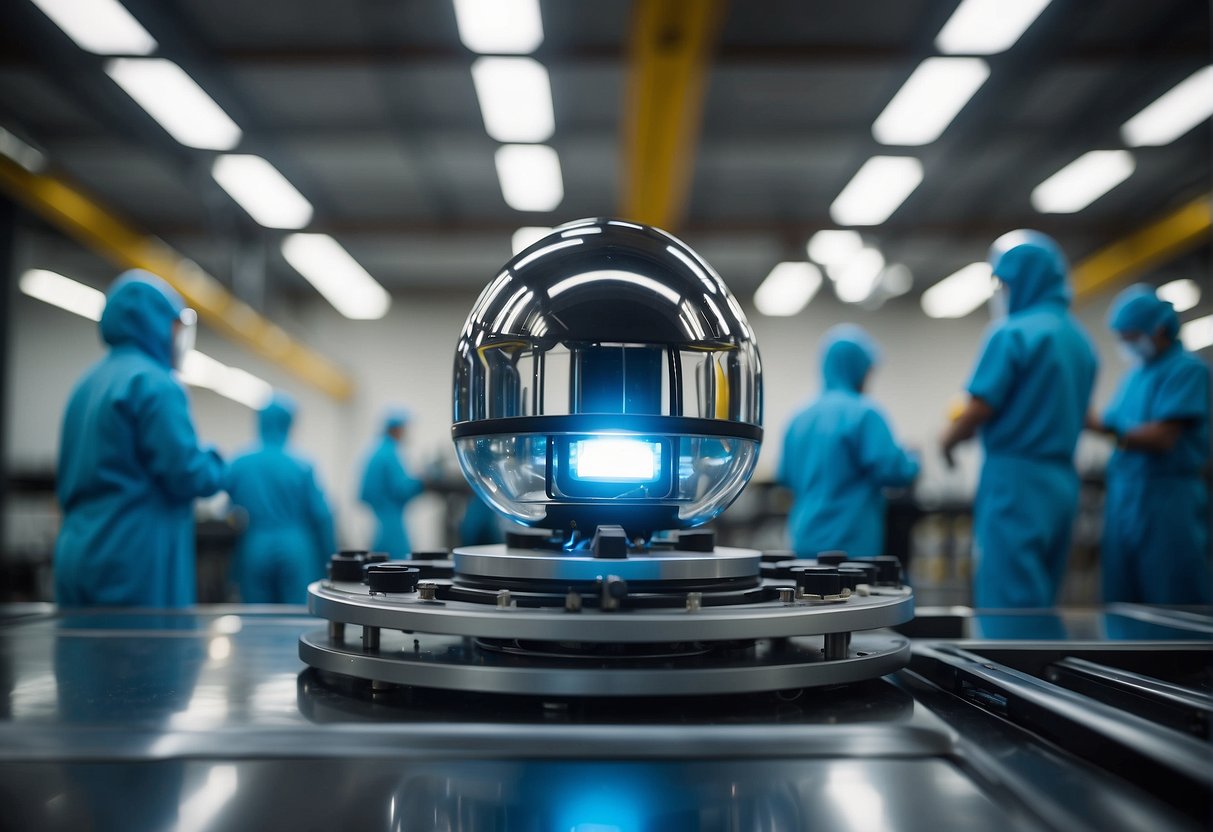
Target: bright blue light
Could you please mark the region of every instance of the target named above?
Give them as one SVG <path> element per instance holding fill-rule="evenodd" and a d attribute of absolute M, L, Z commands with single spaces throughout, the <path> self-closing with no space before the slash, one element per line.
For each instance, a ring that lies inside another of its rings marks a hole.
<path fill-rule="evenodd" d="M 571 443 L 570 463 L 573 475 L 576 479 L 608 482 L 649 482 L 657 479 L 661 471 L 661 443 L 655 441 L 613 437 L 579 440 Z"/>

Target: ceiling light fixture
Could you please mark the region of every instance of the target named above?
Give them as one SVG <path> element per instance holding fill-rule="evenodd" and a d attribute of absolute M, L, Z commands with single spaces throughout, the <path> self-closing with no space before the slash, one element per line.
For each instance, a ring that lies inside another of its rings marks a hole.
<path fill-rule="evenodd" d="M 193 148 L 222 151 L 230 150 L 236 146 L 242 135 L 241 130 L 231 119 L 181 67 L 171 61 L 155 58 L 118 58 L 106 61 L 105 72 L 121 87 L 154 119 L 179 142 Z"/>
<path fill-rule="evenodd" d="M 1122 126 L 1121 134 L 1126 144 L 1133 147 L 1165 145 L 1181 137 L 1213 114 L 1213 66 L 1206 66 L 1196 72 L 1151 103 Z"/>
<path fill-rule="evenodd" d="M 775 265 L 754 294 L 754 306 L 761 314 L 772 317 L 783 317 L 795 315 L 808 305 L 820 289 L 822 282 L 821 272 L 814 264 L 806 262 L 781 262 Z"/>
<path fill-rule="evenodd" d="M 512 252 L 515 256 L 527 248 L 550 234 L 554 230 L 550 227 L 529 226 L 525 226 L 517 229 L 511 236 Z"/>
<path fill-rule="evenodd" d="M 390 306 L 390 295 L 334 238 L 326 234 L 296 233 L 287 236 L 282 244 L 283 257 L 341 314 L 353 320 L 373 320 L 382 318 Z"/>
<path fill-rule="evenodd" d="M 1033 207 L 1041 213 L 1074 213 L 1082 210 L 1129 177 L 1135 169 L 1135 162 L 1131 153 L 1125 150 L 1097 150 L 1085 153 L 1042 182 L 1032 191 L 1030 199 Z"/>
<path fill-rule="evenodd" d="M 473 62 L 471 72 L 486 131 L 490 137 L 500 142 L 544 142 L 554 134 L 555 125 L 549 76 L 545 67 L 534 59 L 526 57 L 481 57 Z"/>
<path fill-rule="evenodd" d="M 454 9 L 460 41 L 471 51 L 482 54 L 527 54 L 533 52 L 543 42 L 544 34 L 538 0 L 454 0 Z"/>
<path fill-rule="evenodd" d="M 1171 281 L 1158 287 L 1156 291 L 1157 297 L 1172 304 L 1176 312 L 1182 313 L 1191 309 L 1199 304 L 1202 294 L 1200 285 L 1194 280 L 1186 278 Z"/>
<path fill-rule="evenodd" d="M 873 124 L 872 135 L 881 144 L 915 146 L 924 145 L 936 140 L 990 75 L 988 64 L 980 58 L 964 57 L 932 57 L 924 60 L 914 71 Z"/>
<path fill-rule="evenodd" d="M 94 321 L 99 321 L 103 312 L 106 300 L 103 292 L 55 272 L 43 269 L 29 269 L 19 278 L 19 289 L 23 294 Z"/>
<path fill-rule="evenodd" d="M 932 318 L 961 318 L 973 312 L 989 300 L 995 290 L 990 263 L 974 262 L 962 268 L 928 288 L 921 297 L 921 306 L 925 314 Z"/>
<path fill-rule="evenodd" d="M 836 296 L 843 302 L 856 304 L 865 302 L 871 297 L 876 289 L 879 278 L 885 266 L 885 258 L 878 249 L 869 247 L 861 250 L 839 265 L 830 267 L 830 275 L 833 280 Z"/>
<path fill-rule="evenodd" d="M 1180 329 L 1179 336 L 1182 343 L 1190 351 L 1195 352 L 1213 346 L 1213 315 L 1208 315 L 1194 319 L 1183 324 Z"/>
<path fill-rule="evenodd" d="M 808 256 L 814 261 L 824 266 L 837 265 L 863 248 L 863 240 L 859 233 L 851 230 L 824 229 L 817 232 L 810 238 L 806 248 Z"/>
<path fill-rule="evenodd" d="M 157 42 L 117 0 L 33 0 L 34 4 L 82 49 L 99 55 L 150 55 L 157 47 Z"/>
<path fill-rule="evenodd" d="M 509 206 L 517 211 L 548 212 L 555 210 L 563 200 L 564 193 L 559 158 L 555 150 L 545 145 L 529 145 L 507 144 L 498 148 L 495 155 L 495 164 L 503 196 Z"/>
<path fill-rule="evenodd" d="M 1001 53 L 1016 43 L 1022 35 L 1048 5 L 1050 0 L 963 0 L 941 30 L 935 41 L 937 49 L 944 54 L 987 55 Z"/>
<path fill-rule="evenodd" d="M 265 159 L 254 155 L 231 154 L 217 156 L 212 167 L 212 177 L 256 222 L 268 228 L 281 229 L 300 229 L 307 225 L 313 214 L 313 207 L 285 177 Z"/>
<path fill-rule="evenodd" d="M 839 225 L 861 226 L 879 225 L 889 218 L 923 180 L 923 169 L 920 161 L 913 157 L 875 156 L 866 161 L 830 206 L 830 215 Z"/>

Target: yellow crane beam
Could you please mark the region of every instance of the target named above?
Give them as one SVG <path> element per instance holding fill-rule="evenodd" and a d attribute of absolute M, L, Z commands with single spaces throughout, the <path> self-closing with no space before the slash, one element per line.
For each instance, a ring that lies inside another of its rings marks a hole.
<path fill-rule="evenodd" d="M 635 0 L 629 46 L 623 122 L 623 171 L 621 215 L 633 220 L 674 230 L 684 217 L 701 123 L 702 109 L 711 55 L 728 0 Z"/>
<path fill-rule="evenodd" d="M 230 293 L 219 281 L 159 239 L 139 231 L 69 183 L 55 176 L 33 173 L 0 156 L 0 187 L 35 213 L 122 268 L 138 268 L 156 274 L 173 286 L 206 324 L 224 336 L 338 400 L 349 399 L 355 386 L 345 371 L 334 362 L 292 338 L 286 332 Z"/>
<path fill-rule="evenodd" d="M 1117 283 L 1126 282 L 1193 249 L 1202 242 L 1210 239 L 1210 230 L 1213 225 L 1213 194 L 1206 194 L 1176 209 L 1152 223 L 1097 251 L 1078 264 L 1071 273 L 1076 300 L 1083 301 Z"/>

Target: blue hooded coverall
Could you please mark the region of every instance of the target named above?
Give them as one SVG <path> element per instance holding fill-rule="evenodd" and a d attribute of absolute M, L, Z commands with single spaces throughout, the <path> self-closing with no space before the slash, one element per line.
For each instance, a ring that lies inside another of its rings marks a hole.
<path fill-rule="evenodd" d="M 919 474 L 919 462 L 897 444 L 882 411 L 860 391 L 866 375 L 879 358 L 876 345 L 863 329 L 852 325 L 839 325 L 826 332 L 821 344 L 824 391 L 817 400 L 794 417 L 785 435 L 778 480 L 792 490 L 795 501 L 789 519 L 789 537 L 797 556 L 810 557 L 824 550 L 842 550 L 855 557 L 884 555 L 885 487 L 908 487 Z"/>
<path fill-rule="evenodd" d="M 87 372 L 71 393 L 62 425 L 57 490 L 64 516 L 54 555 L 55 597 L 62 606 L 113 605 L 170 608 L 190 606 L 195 602 L 195 581 L 193 500 L 220 490 L 225 465 L 216 451 L 199 447 L 183 387 L 172 375 L 173 326 L 184 306 L 179 294 L 158 278 L 143 272 L 127 272 L 112 285 L 100 323 L 101 336 L 111 352 Z"/>
<path fill-rule="evenodd" d="M 370 507 L 376 518 L 377 530 L 372 549 L 390 554 L 391 559 L 408 558 L 411 548 L 403 517 L 405 504 L 423 491 L 423 482 L 408 475 L 399 456 L 396 441 L 387 431 L 403 426 L 408 419 L 401 413 L 391 413 L 385 420 L 383 436 L 366 461 L 360 489 L 360 499 Z"/>
<path fill-rule="evenodd" d="M 1008 317 L 991 325 L 967 388 L 969 394 L 989 405 L 995 413 L 980 429 L 985 456 L 974 507 L 974 530 L 978 562 L 974 582 L 974 603 L 980 608 L 1050 607 L 1055 603 L 1066 566 L 1079 487 L 1073 456 L 1097 373 L 1097 357 L 1088 336 L 1069 313 L 1070 296 L 1064 255 L 1052 239 L 1036 231 L 1015 231 L 997 240 L 989 253 L 994 276 L 1003 281 L 1009 294 Z"/>
<path fill-rule="evenodd" d="M 294 403 L 280 394 L 258 413 L 261 445 L 232 461 L 226 485 L 232 504 L 246 511 L 248 522 L 236 552 L 235 572 L 242 600 L 247 603 L 306 603 L 306 585 L 322 576 L 324 560 L 336 549 L 331 512 L 310 463 L 285 448 L 295 410 Z"/>
<path fill-rule="evenodd" d="M 1174 341 L 1168 348 L 1128 371 L 1103 418 L 1104 424 L 1120 436 L 1150 422 L 1177 421 L 1185 424 L 1178 440 L 1169 452 L 1118 449 L 1109 461 L 1102 553 L 1102 587 L 1104 603 L 1119 601 L 1167 604 L 1209 604 L 1213 599 L 1208 547 L 1209 499 L 1202 473 L 1209 460 L 1210 369 L 1177 340 L 1179 321 L 1171 305 L 1157 298 L 1151 287 L 1138 285 L 1125 290 L 1115 300 L 1108 320 L 1113 331 L 1151 336 L 1161 329 Z"/>

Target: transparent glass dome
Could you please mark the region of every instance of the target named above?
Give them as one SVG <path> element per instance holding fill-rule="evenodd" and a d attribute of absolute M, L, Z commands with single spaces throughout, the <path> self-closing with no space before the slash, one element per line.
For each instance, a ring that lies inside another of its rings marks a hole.
<path fill-rule="evenodd" d="M 635 538 L 657 530 L 690 528 L 711 520 L 735 499 L 753 472 L 762 436 L 761 364 L 752 331 L 740 306 L 714 270 L 684 243 L 663 231 L 621 220 L 576 221 L 557 229 L 516 256 L 481 294 L 461 333 L 454 360 L 454 438 L 461 468 L 478 495 L 505 517 L 530 526 L 590 532 L 600 524 L 620 524 Z"/>

